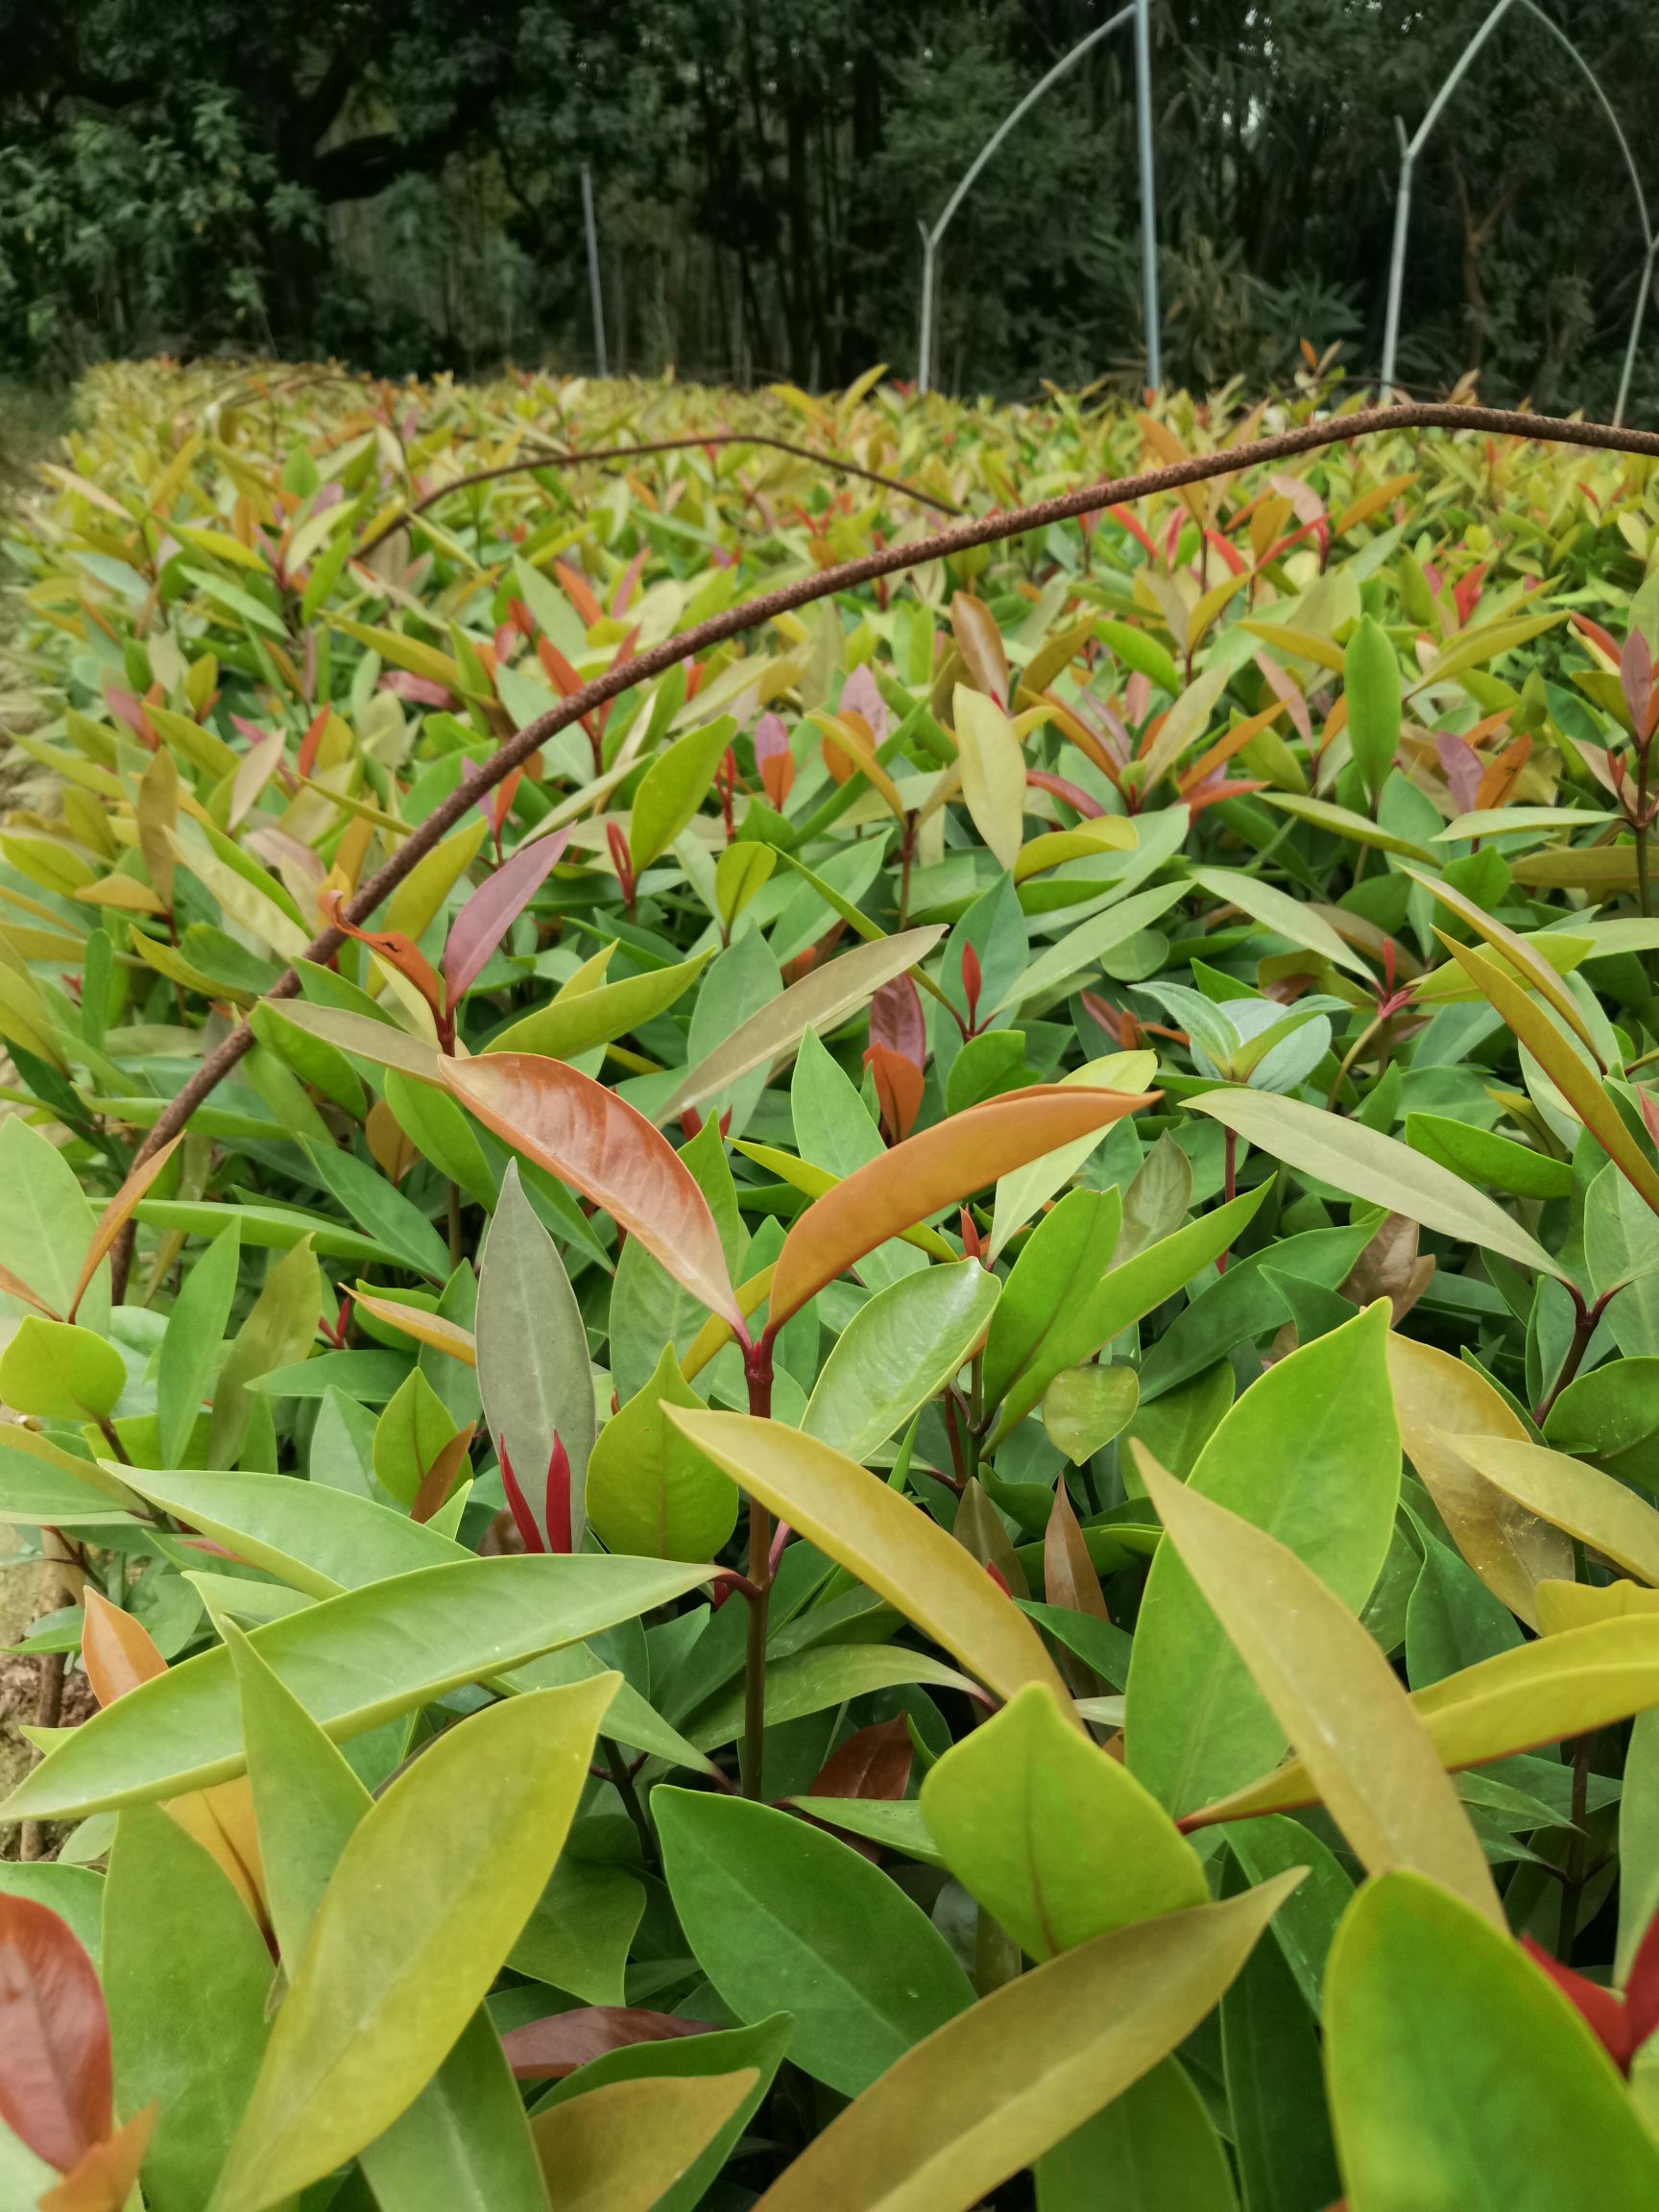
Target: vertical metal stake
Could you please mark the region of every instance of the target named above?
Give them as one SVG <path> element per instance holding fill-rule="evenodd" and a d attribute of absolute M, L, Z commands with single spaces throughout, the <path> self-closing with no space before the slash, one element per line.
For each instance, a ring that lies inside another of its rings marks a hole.
<path fill-rule="evenodd" d="M 584 162 L 581 172 L 582 192 L 592 320 L 598 377 L 607 378 L 609 372 L 602 292 L 593 199 L 589 167 Z"/>
<path fill-rule="evenodd" d="M 920 396 L 926 397 L 930 391 L 931 367 L 935 241 L 927 227 L 919 221 L 924 242 L 921 322 L 918 351 L 917 387 Z"/>
<path fill-rule="evenodd" d="M 1147 383 L 1155 389 L 1162 387 L 1161 319 L 1157 257 L 1157 238 L 1150 61 L 1149 0 L 1137 0 L 1135 21 L 1135 47 Z"/>

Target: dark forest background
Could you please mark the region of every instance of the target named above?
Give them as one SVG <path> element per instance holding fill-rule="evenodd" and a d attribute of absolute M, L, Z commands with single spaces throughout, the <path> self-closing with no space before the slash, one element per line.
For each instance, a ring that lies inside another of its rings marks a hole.
<path fill-rule="evenodd" d="M 1097 0 L 0 0 L 0 373 L 57 382 L 109 353 L 336 353 L 369 370 L 482 372 L 507 359 L 592 366 L 579 174 L 589 164 L 597 202 L 613 371 L 834 386 L 879 361 L 913 373 L 921 260 L 919 232 L 1010 103 L 1108 11 Z M 1401 119 L 1413 130 L 1484 7 L 1472 0 L 1155 0 L 1153 32 L 1166 373 L 1196 388 L 1283 374 L 1304 337 L 1373 375 L 1379 358 Z M 1642 234 L 1627 170 L 1590 91 L 1537 20 L 1517 7 L 1454 102 L 1420 168 L 1400 364 L 1403 382 L 1443 388 L 1475 369 L 1488 397 L 1610 409 L 1641 272 Z M 1006 146 L 959 214 L 943 252 L 939 362 L 948 388 L 1007 396 L 1109 376 L 1138 382 L 1143 364 L 1131 49 L 1126 31 L 1099 46 Z M 1548 0 L 1609 89 L 1659 209 L 1659 0 Z M 1649 320 L 1630 413 L 1659 412 L 1659 310 Z"/>

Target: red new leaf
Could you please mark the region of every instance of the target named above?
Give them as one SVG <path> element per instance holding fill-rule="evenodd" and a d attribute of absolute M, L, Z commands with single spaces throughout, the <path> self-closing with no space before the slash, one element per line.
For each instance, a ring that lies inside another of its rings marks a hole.
<path fill-rule="evenodd" d="M 62 1919 L 39 1903 L 16 1896 L 0 1895 L 0 2118 L 36 2154 L 62 2174 L 74 2169 L 91 2148 L 108 2137 L 112 2124 L 111 2056 L 108 2020 L 93 1963 Z"/>
<path fill-rule="evenodd" d="M 500 1053 L 443 1062 L 443 1078 L 456 1096 L 495 1135 L 587 1197 L 644 1246 L 681 1285 L 747 1337 L 714 1221 L 702 1190 L 670 1144 L 652 1124 L 613 1092 L 564 1063 L 528 1054 Z"/>
<path fill-rule="evenodd" d="M 873 1043 L 866 1056 L 872 1070 L 883 1123 L 893 1143 L 901 1142 L 909 1136 L 921 1107 L 925 1087 L 924 1071 L 917 1063 L 885 1044 Z"/>
<path fill-rule="evenodd" d="M 875 994 L 870 1008 L 870 1045 L 879 1045 L 912 1063 L 919 1070 L 925 1067 L 926 1056 L 926 1034 L 925 1018 L 917 986 L 909 974 L 902 974 L 881 985 Z"/>
<path fill-rule="evenodd" d="M 649 2041 L 672 2039 L 714 2032 L 711 2024 L 637 2008 L 584 2007 L 512 2029 L 503 2038 L 503 2046 L 515 2075 L 521 2080 L 560 2079 L 608 2052 Z"/>
<path fill-rule="evenodd" d="M 825 1764 L 811 1787 L 810 1795 L 896 1801 L 902 1797 L 909 1779 L 914 1752 L 907 1720 L 902 1714 L 889 1722 L 864 1727 L 842 1743 Z"/>
<path fill-rule="evenodd" d="M 443 966 L 447 1006 L 452 1010 L 488 962 L 504 936 L 563 854 L 571 832 L 567 830 L 521 847 L 469 899 L 456 919 L 445 945 Z"/>

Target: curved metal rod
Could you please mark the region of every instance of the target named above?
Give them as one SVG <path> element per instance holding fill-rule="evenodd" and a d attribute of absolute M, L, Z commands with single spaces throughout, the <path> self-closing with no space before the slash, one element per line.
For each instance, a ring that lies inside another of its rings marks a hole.
<path fill-rule="evenodd" d="M 900 571 L 1111 507 L 1362 437 L 1417 427 L 1460 430 L 1659 458 L 1659 434 L 1482 407 L 1431 402 L 1373 409 L 1305 424 L 1284 433 L 1130 476 L 1107 480 L 1029 506 L 968 519 L 906 544 L 890 546 L 802 578 L 715 615 L 606 671 L 502 742 L 489 758 L 476 764 L 343 908 L 345 920 L 361 925 L 490 790 L 558 733 L 601 705 L 678 663 L 791 610 Z M 246 1018 L 208 1056 L 159 1116 L 133 1158 L 136 1166 L 165 1145 L 249 1051 L 255 1038 Z M 341 929 L 329 926 L 306 947 L 302 958 L 320 965 L 332 959 L 346 940 Z M 116 1296 L 123 1293 L 133 1238 L 130 1222 L 114 1251 Z M 266 998 L 282 1000 L 300 993 L 300 976 L 291 966 L 275 983 Z"/>
<path fill-rule="evenodd" d="M 752 445 L 779 450 L 823 467 L 868 481 L 944 514 L 961 514 L 961 509 L 952 502 L 922 491 L 909 484 L 834 455 L 826 454 L 769 434 L 751 432 L 720 432 L 587 450 L 550 450 L 529 458 L 471 471 L 443 484 L 393 516 L 357 549 L 354 558 L 364 558 L 395 532 L 449 494 L 486 482 L 539 469 L 632 461 L 663 452 L 736 445 Z"/>
<path fill-rule="evenodd" d="M 1136 0 L 1087 35 L 1032 86 L 991 134 L 958 182 L 931 229 L 923 225 L 925 250 L 922 316 L 918 369 L 918 391 L 925 397 L 930 388 L 933 309 L 933 278 L 938 246 L 969 190 L 1011 132 L 1058 81 L 1068 73 L 1091 48 L 1136 14 Z"/>
<path fill-rule="evenodd" d="M 1381 382 L 1384 402 L 1394 387 L 1401 305 L 1415 162 L 1449 102 L 1480 50 L 1513 5 L 1522 7 L 1563 46 L 1592 89 L 1619 146 L 1635 194 L 1644 245 L 1644 265 L 1613 417 L 1615 428 L 1623 423 L 1647 301 L 1647 295 L 1658 249 L 1646 194 L 1630 145 L 1606 91 L 1575 42 L 1535 0 L 1498 0 L 1460 54 L 1409 141 L 1397 120 L 1402 143 L 1402 157 L 1391 254 Z"/>

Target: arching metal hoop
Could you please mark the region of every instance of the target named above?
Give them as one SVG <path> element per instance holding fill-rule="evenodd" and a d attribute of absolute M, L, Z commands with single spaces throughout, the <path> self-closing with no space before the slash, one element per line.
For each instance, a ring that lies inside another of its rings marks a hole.
<path fill-rule="evenodd" d="M 1452 97 L 1491 35 L 1514 7 L 1525 8 L 1564 48 L 1592 89 L 1623 157 L 1636 201 L 1645 252 L 1613 420 L 1614 425 L 1623 424 L 1649 293 L 1659 258 L 1659 251 L 1646 195 L 1629 143 L 1605 89 L 1573 40 L 1534 0 L 1497 0 L 1452 67 L 1414 134 L 1408 139 L 1397 119 L 1402 154 L 1392 246 L 1381 381 L 1385 403 L 1394 387 L 1406 257 L 1415 163 Z"/>
<path fill-rule="evenodd" d="M 1134 17 L 1144 310 L 1146 328 L 1148 384 L 1162 384 L 1150 86 L 1149 0 L 1134 0 L 1085 36 L 1028 91 L 992 133 L 962 177 L 932 228 L 919 222 L 924 243 L 921 322 L 918 350 L 918 391 L 925 396 L 931 388 L 937 252 L 947 230 L 972 186 L 1012 131 L 1040 101 L 1094 45 Z"/>

